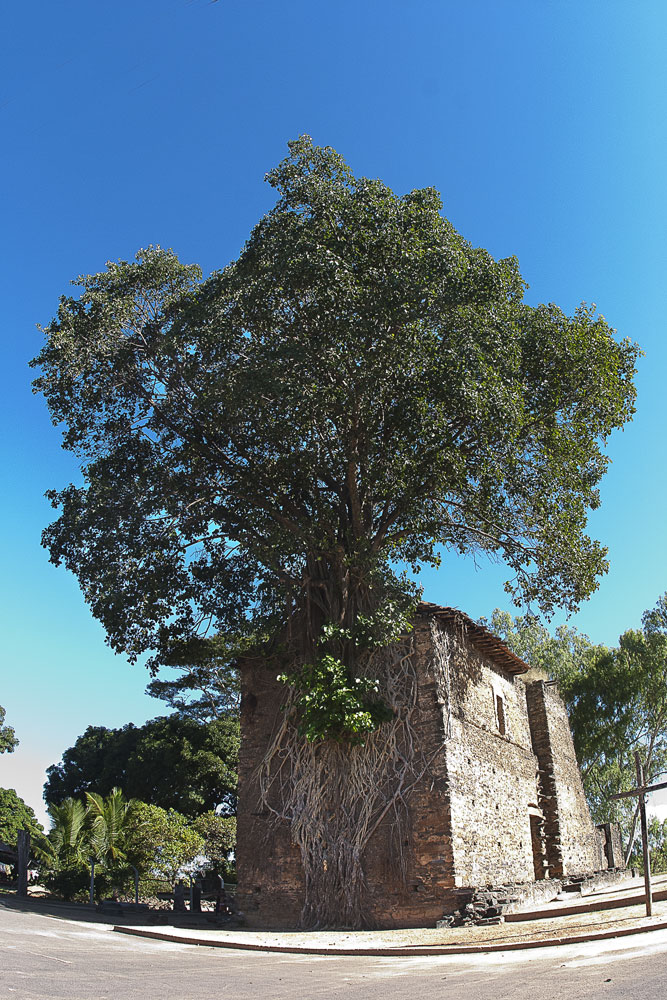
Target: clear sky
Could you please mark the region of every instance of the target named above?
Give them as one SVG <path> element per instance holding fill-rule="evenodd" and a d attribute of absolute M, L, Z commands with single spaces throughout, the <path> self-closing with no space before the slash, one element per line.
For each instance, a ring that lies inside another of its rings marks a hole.
<path fill-rule="evenodd" d="M 0 100 L 2 213 L 2 467 L 2 656 L 0 700 L 22 743 L 16 754 L 0 756 L 0 786 L 13 787 L 39 812 L 44 772 L 89 724 L 117 726 L 162 714 L 163 704 L 145 697 L 146 671 L 112 654 L 68 572 L 50 566 L 38 538 L 52 514 L 42 494 L 76 475 L 73 459 L 62 450 L 41 398 L 31 396 L 28 362 L 42 343 L 35 324 L 48 322 L 73 276 L 101 270 L 108 259 L 128 258 L 150 242 L 175 249 L 183 261 L 198 261 L 207 273 L 236 257 L 252 226 L 274 200 L 262 176 L 286 154 L 286 141 L 303 133 L 342 152 L 356 173 L 381 178 L 400 193 L 427 185 L 441 190 L 445 213 L 467 238 L 497 256 L 518 255 L 531 303 L 551 300 L 570 312 L 583 300 L 595 303 L 611 324 L 643 347 L 636 420 L 610 442 L 611 467 L 591 530 L 609 546 L 611 571 L 573 622 L 598 642 L 614 643 L 667 588 L 665 526 L 665 340 L 667 237 L 667 62 L 664 57 L 667 17 L 665 0 L 467 0 L 339 0 L 335 3 L 306 0 L 62 0 L 5 5 L 0 43 Z M 427 600 L 459 606 L 475 618 L 507 605 L 502 568 L 447 558 L 440 571 L 425 578 Z"/>

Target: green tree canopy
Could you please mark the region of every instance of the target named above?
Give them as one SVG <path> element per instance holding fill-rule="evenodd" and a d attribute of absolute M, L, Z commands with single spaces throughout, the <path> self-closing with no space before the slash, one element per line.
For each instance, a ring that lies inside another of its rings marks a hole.
<path fill-rule="evenodd" d="M 380 181 L 356 177 L 334 149 L 315 147 L 307 136 L 289 144 L 289 156 L 266 176 L 279 200 L 254 229 L 239 259 L 203 282 L 197 267 L 181 265 L 172 252 L 149 247 L 132 262 L 109 263 L 105 272 L 78 279 L 80 297 L 64 297 L 46 332 L 35 388 L 45 394 L 54 422 L 64 424 L 64 446 L 80 456 L 83 482 L 49 494 L 60 516 L 43 534 L 53 562 L 71 568 L 112 646 L 133 658 L 150 649 L 154 665 L 188 661 L 186 651 L 217 636 L 270 633 L 290 622 L 294 660 L 307 664 L 317 655 L 334 657 L 353 673 L 368 647 L 395 638 L 409 614 L 415 591 L 391 566 L 437 564 L 443 550 L 500 557 L 510 569 L 509 591 L 549 611 L 558 605 L 572 610 L 591 593 L 606 567 L 605 549 L 586 534 L 587 512 L 599 504 L 598 484 L 606 468 L 605 439 L 633 413 L 636 346 L 616 339 L 604 319 L 585 306 L 569 317 L 554 305 L 528 306 L 516 259 L 494 260 L 485 250 L 472 247 L 442 215 L 439 194 L 429 188 L 398 196 Z"/>
<path fill-rule="evenodd" d="M 173 883 L 187 866 L 191 866 L 193 871 L 198 870 L 198 862 L 204 859 L 205 838 L 186 817 L 172 809 L 166 810 L 157 806 L 140 803 L 135 814 L 135 822 L 125 843 L 128 859 L 144 874 Z"/>
<path fill-rule="evenodd" d="M 239 657 L 247 654 L 257 642 L 256 637 L 244 636 L 231 637 L 216 635 L 205 642 L 197 641 L 183 643 L 171 659 L 169 665 L 171 676 L 154 678 L 147 686 L 147 694 L 164 701 L 181 716 L 206 721 L 235 714 L 239 708 L 240 690 L 237 663 Z"/>
<path fill-rule="evenodd" d="M 535 615 L 529 614 L 514 617 L 510 614 L 496 609 L 486 624 L 517 655 L 533 668 L 558 681 L 560 693 L 564 698 L 568 699 L 570 687 L 576 679 L 586 672 L 587 665 L 593 657 L 607 653 L 607 647 L 594 645 L 586 634 L 566 625 L 559 625 L 552 634 Z"/>
<path fill-rule="evenodd" d="M 116 785 L 130 798 L 166 808 L 173 808 L 192 817 L 221 805 L 228 812 L 235 810 L 236 774 L 238 751 L 238 720 L 227 716 L 203 725 L 193 719 L 171 716 L 157 718 L 140 727 L 129 724 L 121 728 L 89 727 L 63 755 L 62 762 L 48 768 L 44 795 L 47 803 L 57 805 L 70 796 L 84 801 L 87 792 L 106 797 Z"/>
<path fill-rule="evenodd" d="M 14 751 L 19 742 L 15 735 L 14 729 L 4 723 L 6 713 L 4 708 L 0 705 L 0 753 L 10 752 Z"/>
<path fill-rule="evenodd" d="M 33 835 L 44 835 L 43 826 L 37 820 L 33 810 L 19 797 L 14 789 L 0 788 L 0 842 L 14 846 L 17 842 L 17 834 L 19 830 L 26 829 Z"/>
<path fill-rule="evenodd" d="M 226 880 L 235 880 L 235 869 L 231 856 L 235 849 L 236 843 L 236 816 L 221 816 L 211 811 L 201 815 L 193 821 L 192 826 L 204 839 L 203 851 L 212 869 L 219 874 L 223 875 Z"/>
<path fill-rule="evenodd" d="M 636 786 L 634 752 L 639 750 L 647 780 L 652 781 L 667 770 L 667 593 L 659 599 L 654 609 L 643 614 L 641 630 L 627 630 L 620 637 L 617 647 L 594 646 L 585 635 L 561 625 L 554 637 L 532 617 L 515 618 L 500 612 L 494 612 L 490 625 L 510 648 L 532 666 L 542 669 L 557 681 L 567 707 L 576 751 L 593 817 L 599 822 L 612 818 L 620 819 L 626 831 L 629 857 L 637 831 L 637 804 L 629 801 L 612 802 L 611 795 Z"/>

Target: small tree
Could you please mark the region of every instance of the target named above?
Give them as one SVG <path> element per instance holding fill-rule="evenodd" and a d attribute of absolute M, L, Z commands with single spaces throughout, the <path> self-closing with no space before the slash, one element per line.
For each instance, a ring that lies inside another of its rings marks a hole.
<path fill-rule="evenodd" d="M 144 875 L 173 884 L 187 865 L 191 865 L 196 859 L 204 854 L 205 840 L 186 817 L 172 809 L 167 810 L 140 802 L 135 815 L 135 824 L 127 840 L 127 857 Z"/>
<path fill-rule="evenodd" d="M 222 876 L 225 881 L 236 881 L 236 873 L 233 855 L 236 845 L 236 816 L 221 816 L 213 812 L 207 812 L 196 818 L 193 823 L 193 827 L 204 839 L 204 845 L 203 852 L 208 860 L 210 868 L 216 873 Z"/>
<path fill-rule="evenodd" d="M 45 885 L 67 900 L 71 899 L 84 892 L 89 878 L 89 860 L 91 852 L 90 848 L 86 806 L 80 800 L 69 797 L 58 805 L 49 806 L 52 825 L 48 835 L 49 845 L 41 860 L 41 878 Z"/>
<path fill-rule="evenodd" d="M 6 713 L 4 708 L 0 705 L 0 753 L 10 752 L 14 751 L 19 742 L 15 735 L 14 729 L 4 723 Z"/>
<path fill-rule="evenodd" d="M 121 790 L 115 787 L 106 797 L 88 793 L 85 804 L 79 799 L 69 797 L 57 805 L 50 805 L 49 810 L 53 824 L 48 836 L 47 849 L 40 852 L 42 877 L 45 884 L 68 899 L 86 892 L 90 876 L 90 865 L 93 860 L 99 867 L 95 885 L 97 897 L 109 890 L 113 882 L 123 881 L 127 864 L 127 842 L 135 834 L 140 821 L 138 817 L 141 804 L 134 800 L 126 801 Z"/>
<path fill-rule="evenodd" d="M 140 821 L 137 818 L 141 805 L 136 799 L 126 800 L 121 790 L 116 787 L 104 798 L 97 793 L 87 793 L 87 816 L 90 848 L 93 856 L 108 868 L 117 867 L 127 860 L 125 848 L 128 837 Z"/>
<path fill-rule="evenodd" d="M 44 835 L 43 827 L 36 818 L 33 809 L 29 806 L 19 797 L 14 789 L 0 788 L 0 842 L 12 845 L 16 844 L 18 830 L 27 829 L 33 838 L 40 840 Z"/>
<path fill-rule="evenodd" d="M 49 812 L 53 824 L 49 834 L 49 839 L 59 862 L 63 864 L 78 863 L 86 863 L 90 855 L 89 830 L 87 824 L 87 808 L 79 799 L 68 798 L 59 805 L 50 807 Z"/>

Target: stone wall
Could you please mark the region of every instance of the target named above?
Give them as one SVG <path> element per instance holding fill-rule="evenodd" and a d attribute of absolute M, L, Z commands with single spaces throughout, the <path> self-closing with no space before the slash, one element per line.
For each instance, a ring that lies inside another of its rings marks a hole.
<path fill-rule="evenodd" d="M 554 900 L 562 890 L 563 884 L 560 879 L 543 879 L 542 881 L 496 886 L 488 886 L 471 890 L 461 890 L 462 902 L 457 912 L 445 915 L 437 922 L 436 927 L 464 926 L 474 924 L 481 925 L 499 923 L 505 919 L 507 915 L 528 911 Z"/>
<path fill-rule="evenodd" d="M 480 655 L 463 640 L 456 644 L 452 667 L 459 681 L 453 688 L 454 698 L 452 736 L 445 746 L 450 795 L 455 879 L 457 886 L 500 885 L 510 882 L 523 882 L 535 878 L 529 809 L 537 807 L 536 761 L 531 744 L 524 685 L 520 679 L 497 669 L 489 659 Z"/>

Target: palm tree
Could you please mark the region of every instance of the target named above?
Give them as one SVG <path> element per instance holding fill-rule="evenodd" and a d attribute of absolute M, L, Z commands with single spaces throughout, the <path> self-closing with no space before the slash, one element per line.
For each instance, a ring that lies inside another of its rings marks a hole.
<path fill-rule="evenodd" d="M 49 839 L 51 843 L 54 855 L 62 866 L 69 865 L 85 864 L 90 854 L 90 849 L 87 825 L 87 809 L 80 800 L 71 797 L 66 799 L 60 805 L 52 805 L 49 809 L 49 813 L 53 821 L 53 826 L 49 834 Z"/>
<path fill-rule="evenodd" d="M 125 842 L 128 829 L 135 826 L 138 801 L 134 799 L 126 800 L 121 789 L 116 787 L 104 798 L 97 793 L 86 792 L 90 853 L 107 867 L 112 868 L 126 861 Z"/>

